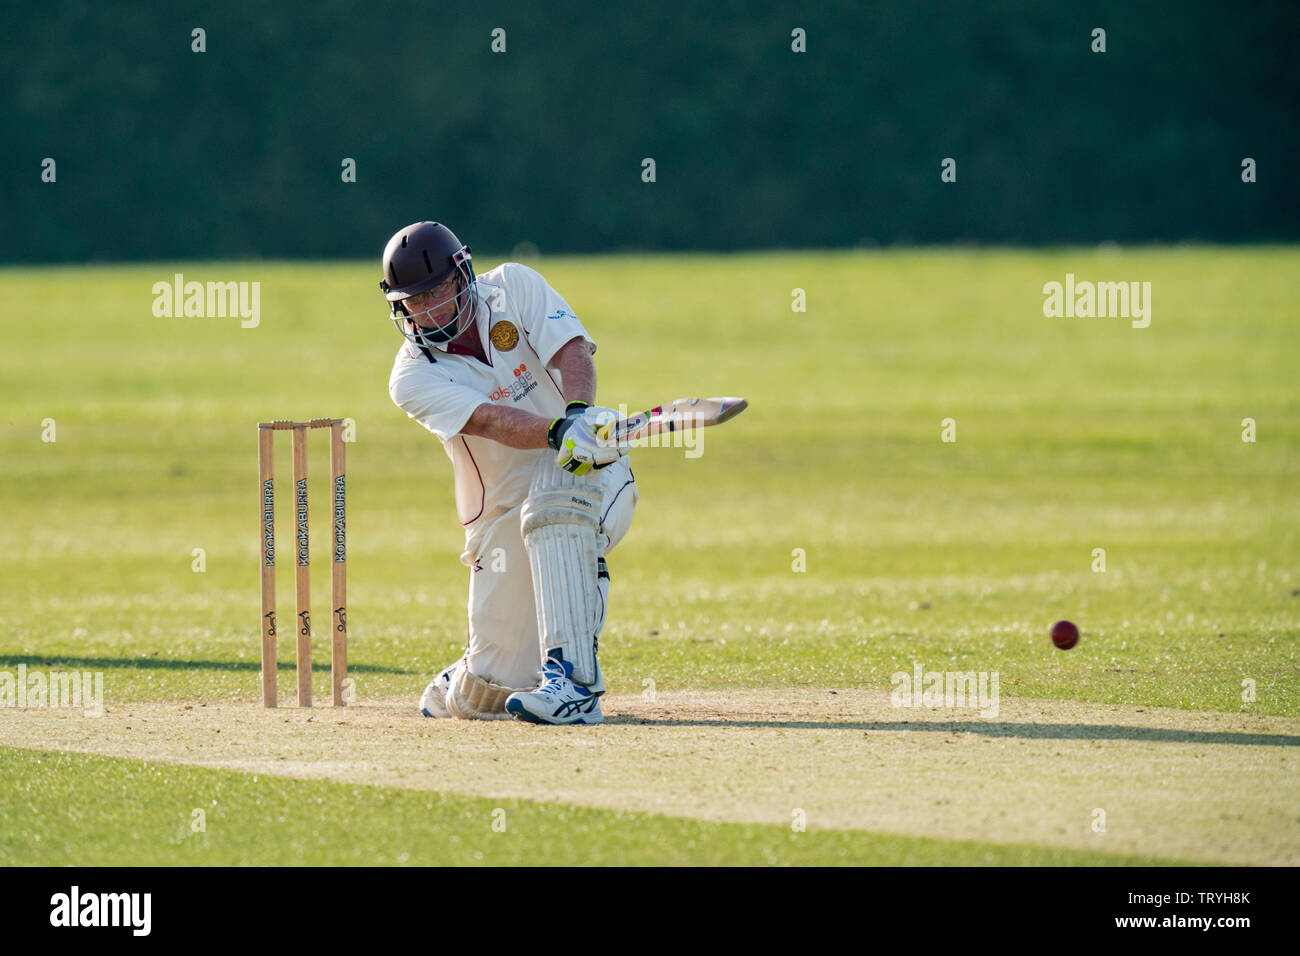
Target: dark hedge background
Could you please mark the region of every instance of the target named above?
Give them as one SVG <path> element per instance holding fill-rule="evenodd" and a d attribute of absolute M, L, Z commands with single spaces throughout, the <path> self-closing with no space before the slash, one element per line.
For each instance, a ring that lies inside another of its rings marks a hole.
<path fill-rule="evenodd" d="M 419 218 L 441 218 L 483 251 L 533 241 L 543 252 L 825 246 L 910 242 L 1264 241 L 1300 239 L 1297 136 L 1299 3 L 1131 2 L 1100 3 L 948 2 L 917 0 L 604 5 L 592 3 L 317 3 L 6 4 L 0 41 L 5 139 L 0 259 L 20 262 L 175 258 L 376 256 L 394 229 Z M 1258 160 L 1259 183 L 1242 184 L 1239 163 L 1247 155 Z M 40 182 L 40 162 L 47 155 L 57 160 L 58 183 Z M 940 183 L 940 160 L 958 160 L 958 183 Z M 340 182 L 342 157 L 358 160 L 358 183 Z M 490 31 L 506 28 L 508 53 L 490 53 Z M 190 29 L 207 30 L 207 53 L 190 53 Z M 1094 26 L 1106 28 L 1108 53 L 1089 52 Z M 808 53 L 790 52 L 792 28 L 807 30 Z M 657 160 L 657 183 L 641 182 L 641 159 Z"/>

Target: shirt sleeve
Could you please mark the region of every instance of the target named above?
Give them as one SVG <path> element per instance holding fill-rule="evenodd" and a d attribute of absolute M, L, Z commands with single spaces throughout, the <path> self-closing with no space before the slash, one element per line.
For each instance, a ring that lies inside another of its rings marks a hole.
<path fill-rule="evenodd" d="M 394 366 L 389 385 L 390 398 L 410 417 L 444 441 L 448 441 L 459 434 L 478 405 L 489 403 L 487 397 L 474 389 L 454 382 L 437 372 L 436 366 L 399 362 Z"/>
<path fill-rule="evenodd" d="M 534 269 L 519 263 L 506 263 L 502 268 L 506 290 L 515 307 L 529 344 L 544 364 L 549 364 L 557 352 L 573 338 L 580 337 L 585 340 L 591 353 L 595 354 L 596 346 L 566 301 Z"/>

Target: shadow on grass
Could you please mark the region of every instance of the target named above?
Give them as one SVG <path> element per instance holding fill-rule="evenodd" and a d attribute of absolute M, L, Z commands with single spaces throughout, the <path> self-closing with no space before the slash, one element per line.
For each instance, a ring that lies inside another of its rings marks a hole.
<path fill-rule="evenodd" d="M 220 661 L 147 657 L 135 658 L 87 657 L 43 657 L 32 655 L 7 655 L 0 658 L 0 669 L 12 668 L 22 664 L 30 668 L 45 670 L 70 669 L 102 670 L 125 669 L 190 670 L 217 670 L 260 673 L 261 661 Z M 349 661 L 347 673 L 392 674 L 412 674 L 417 672 L 399 668 L 354 663 Z M 291 661 L 279 661 L 277 671 L 296 670 L 296 665 Z M 313 662 L 313 672 L 324 672 L 330 669 L 329 662 Z"/>
<path fill-rule="evenodd" d="M 756 729 L 847 730 L 869 733 L 873 732 L 968 733 L 1000 738 L 1071 740 L 1124 740 L 1161 743 L 1224 744 L 1250 746 L 1300 746 L 1300 735 L 1200 731 L 1116 725 L 1015 723 L 978 721 L 938 722 L 876 721 L 850 722 L 846 721 L 754 720 L 651 718 L 632 715 L 606 715 L 607 724 L 633 724 L 672 727 L 704 727 Z"/>

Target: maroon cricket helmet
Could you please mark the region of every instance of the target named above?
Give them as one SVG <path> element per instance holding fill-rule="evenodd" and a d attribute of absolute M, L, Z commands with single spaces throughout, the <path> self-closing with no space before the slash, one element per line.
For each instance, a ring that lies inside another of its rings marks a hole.
<path fill-rule="evenodd" d="M 425 221 L 412 224 L 398 231 L 387 243 L 382 259 L 383 276 L 380 287 L 390 305 L 390 314 L 398 328 L 407 339 L 418 346 L 439 345 L 451 340 L 463 329 L 462 322 L 472 315 L 475 305 L 476 283 L 469 246 L 463 245 L 450 229 L 440 223 Z M 420 313 L 413 313 L 403 304 L 403 300 L 435 288 L 453 275 L 457 276 L 456 291 L 448 298 L 430 305 Z M 453 298 L 456 302 L 456 310 L 451 320 L 438 328 L 422 328 L 412 319 L 440 308 Z"/>

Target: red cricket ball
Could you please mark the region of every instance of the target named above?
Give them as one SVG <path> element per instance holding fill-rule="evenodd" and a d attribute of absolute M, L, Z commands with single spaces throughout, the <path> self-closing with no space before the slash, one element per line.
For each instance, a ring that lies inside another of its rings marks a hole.
<path fill-rule="evenodd" d="M 1072 649 L 1079 641 L 1079 632 L 1077 626 L 1068 620 L 1062 620 L 1055 623 L 1051 630 L 1051 639 L 1055 646 L 1063 650 Z"/>

